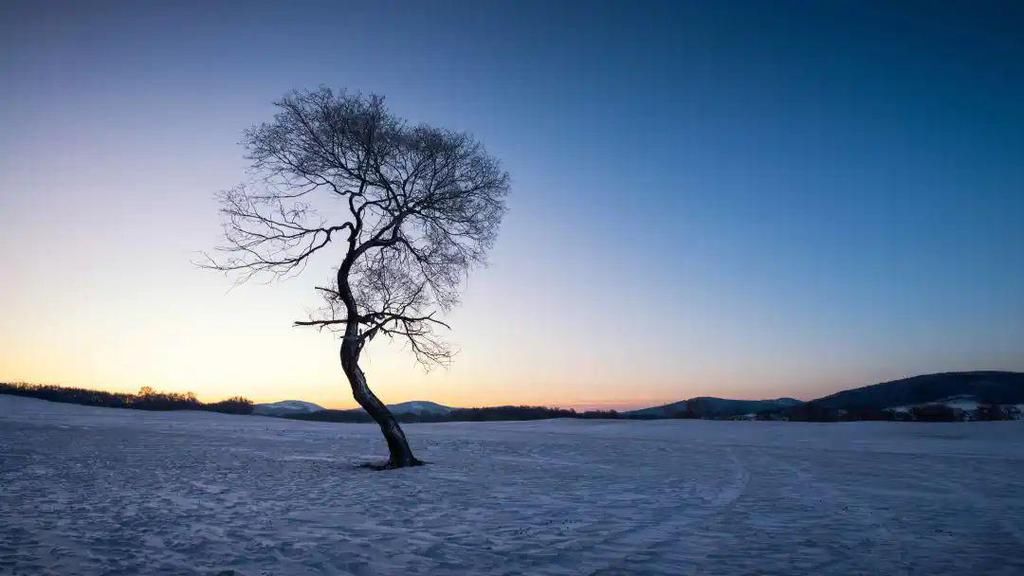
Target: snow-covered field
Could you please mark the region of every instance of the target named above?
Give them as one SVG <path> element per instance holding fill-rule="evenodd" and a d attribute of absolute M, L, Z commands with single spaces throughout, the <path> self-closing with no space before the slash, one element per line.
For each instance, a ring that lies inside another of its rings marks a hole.
<path fill-rule="evenodd" d="M 562 421 L 407 425 L 405 429 L 418 455 L 432 464 L 415 469 L 376 473 L 355 465 L 384 457 L 384 443 L 371 425 L 317 423 L 203 413 L 156 413 L 75 406 L 0 395 L 0 574 L 668 574 L 1024 574 L 1024 422 L 933 424 L 869 423 L 828 424 L 686 421 Z"/>

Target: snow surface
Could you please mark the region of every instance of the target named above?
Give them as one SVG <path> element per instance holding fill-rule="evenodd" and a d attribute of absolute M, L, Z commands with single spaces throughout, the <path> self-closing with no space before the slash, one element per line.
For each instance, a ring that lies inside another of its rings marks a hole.
<path fill-rule="evenodd" d="M 980 404 L 974 396 L 966 395 L 960 395 L 928 402 L 923 402 L 915 404 L 890 407 L 884 409 L 896 412 L 909 412 L 914 408 L 932 405 L 944 405 L 948 407 L 968 411 L 973 411 L 978 409 Z"/>
<path fill-rule="evenodd" d="M 404 426 L 418 456 L 432 463 L 420 468 L 376 473 L 356 466 L 384 456 L 384 444 L 374 425 L 325 423 L 196 412 L 151 412 L 85 407 L 0 395 L 0 574 L 275 574 L 837 574 L 1024 574 L 1024 422 L 926 424 L 875 422 L 821 424 L 776 422 L 555 420 L 534 422 L 416 424 Z"/>

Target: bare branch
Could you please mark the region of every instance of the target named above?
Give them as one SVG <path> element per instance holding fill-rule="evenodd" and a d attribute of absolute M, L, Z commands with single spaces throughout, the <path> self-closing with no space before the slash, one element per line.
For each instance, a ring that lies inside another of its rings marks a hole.
<path fill-rule="evenodd" d="M 364 344 L 379 334 L 404 340 L 423 365 L 447 363 L 453 354 L 432 330 L 449 326 L 435 316 L 455 305 L 468 269 L 484 262 L 504 213 L 510 178 L 480 144 L 469 135 L 423 125 L 412 126 L 391 114 L 381 97 L 339 94 L 325 88 L 289 94 L 275 104 L 279 109 L 273 120 L 246 131 L 244 142 L 256 179 L 220 195 L 225 243 L 198 265 L 235 275 L 240 282 L 261 276 L 276 279 L 299 275 L 312 257 L 342 235 L 335 276 L 329 286 L 317 288 L 325 300 L 318 317 L 294 324 L 340 330 Z"/>

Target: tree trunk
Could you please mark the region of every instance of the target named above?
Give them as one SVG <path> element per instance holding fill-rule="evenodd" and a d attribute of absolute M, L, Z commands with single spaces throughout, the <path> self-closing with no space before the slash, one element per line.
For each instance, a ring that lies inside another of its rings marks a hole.
<path fill-rule="evenodd" d="M 423 463 L 414 457 L 404 434 L 398 422 L 383 402 L 377 398 L 367 385 L 365 376 L 358 364 L 360 348 L 357 338 L 346 335 L 341 346 L 340 354 L 342 367 L 349 381 L 354 398 L 379 426 L 387 442 L 390 454 L 386 469 L 419 465 Z"/>

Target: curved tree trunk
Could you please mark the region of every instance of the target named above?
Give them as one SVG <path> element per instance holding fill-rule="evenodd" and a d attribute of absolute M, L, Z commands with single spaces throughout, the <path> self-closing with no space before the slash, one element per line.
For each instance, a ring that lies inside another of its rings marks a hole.
<path fill-rule="evenodd" d="M 404 434 L 398 422 L 383 402 L 368 387 L 365 376 L 358 364 L 360 349 L 357 338 L 346 335 L 341 346 L 340 354 L 342 367 L 351 386 L 354 398 L 380 427 L 388 445 L 390 456 L 386 468 L 398 468 L 423 464 L 414 457 Z"/>

